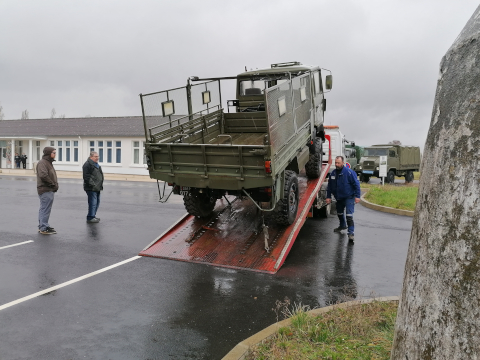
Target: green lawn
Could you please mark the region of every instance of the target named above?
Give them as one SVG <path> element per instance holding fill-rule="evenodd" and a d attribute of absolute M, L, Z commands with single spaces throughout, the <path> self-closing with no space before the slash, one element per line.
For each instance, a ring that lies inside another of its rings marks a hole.
<path fill-rule="evenodd" d="M 383 186 L 379 185 L 372 185 L 365 187 L 369 189 L 365 197 L 366 200 L 372 203 L 393 208 L 414 211 L 418 192 L 418 186 L 413 185 L 403 186 L 387 185 Z"/>
<path fill-rule="evenodd" d="M 344 359 L 390 359 L 397 308 L 398 304 L 394 302 L 374 302 L 367 304 L 358 305 L 343 309 L 337 308 L 327 313 L 316 316 L 310 315 L 298 306 L 291 319 L 291 326 L 280 328 L 274 336 L 265 342 L 254 347 L 245 359 L 252 360 L 267 360 L 287 359 L 291 360 L 304 359 L 333 359 L 337 360 Z"/>

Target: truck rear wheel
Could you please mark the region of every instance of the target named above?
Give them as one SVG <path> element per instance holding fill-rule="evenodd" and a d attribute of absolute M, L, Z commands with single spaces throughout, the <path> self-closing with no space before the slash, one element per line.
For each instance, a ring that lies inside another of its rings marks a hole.
<path fill-rule="evenodd" d="M 306 163 L 305 168 L 306 174 L 308 178 L 312 179 L 320 177 L 321 172 L 322 160 L 322 138 L 315 138 L 315 153 L 311 154 L 308 162 Z"/>
<path fill-rule="evenodd" d="M 412 171 L 407 171 L 405 177 L 405 182 L 408 183 L 412 183 L 414 180 L 414 175 Z"/>
<path fill-rule="evenodd" d="M 275 209 L 272 214 L 275 222 L 279 224 L 286 225 L 292 224 L 295 220 L 297 214 L 298 208 L 299 193 L 298 180 L 297 176 L 295 172 L 290 170 L 285 170 L 285 179 L 284 194 L 283 198 L 278 201 Z"/>
<path fill-rule="evenodd" d="M 197 191 L 192 191 L 185 195 L 184 196 L 184 205 L 188 213 L 194 216 L 202 218 L 210 216 L 212 213 L 216 203 L 216 199 L 204 193 L 200 193 Z"/>

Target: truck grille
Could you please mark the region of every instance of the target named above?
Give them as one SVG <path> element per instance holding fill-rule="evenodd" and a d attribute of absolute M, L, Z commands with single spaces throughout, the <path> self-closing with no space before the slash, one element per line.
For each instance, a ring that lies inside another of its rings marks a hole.
<path fill-rule="evenodd" d="M 374 169 L 375 166 L 375 162 L 373 161 L 365 161 L 363 167 L 365 169 Z"/>

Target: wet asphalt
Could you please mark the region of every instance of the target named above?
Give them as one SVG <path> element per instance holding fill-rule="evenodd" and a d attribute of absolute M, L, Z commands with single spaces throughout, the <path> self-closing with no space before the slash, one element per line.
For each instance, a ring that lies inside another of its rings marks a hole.
<path fill-rule="evenodd" d="M 274 275 L 214 267 L 206 265 L 143 257 L 51 292 L 0 310 L 0 359 L 220 359 L 239 342 L 276 321 L 275 302 L 286 299 L 312 307 L 320 307 L 339 301 L 376 296 L 399 295 L 410 234 L 411 218 L 377 212 L 357 205 L 355 209 L 356 243 L 350 246 L 346 236 L 332 233 L 339 221 L 335 217 L 307 220 L 282 268 Z M 87 199 L 80 180 L 60 179 L 60 189 L 55 197 L 50 223 L 59 234 L 45 236 L 37 233 L 38 200 L 35 179 L 30 177 L 0 176 L 0 247 L 30 240 L 34 242 L 0 250 L 0 306 L 7 303 L 131 258 L 185 213 L 181 197 L 175 196 L 166 204 L 158 203 L 155 183 L 106 181 L 98 215 L 101 219 L 100 224 L 86 224 Z"/>

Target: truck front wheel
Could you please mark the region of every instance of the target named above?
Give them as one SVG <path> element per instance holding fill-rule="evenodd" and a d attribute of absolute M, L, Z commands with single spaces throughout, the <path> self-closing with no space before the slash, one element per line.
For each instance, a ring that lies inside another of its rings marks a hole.
<path fill-rule="evenodd" d="M 273 215 L 275 222 L 284 225 L 288 225 L 292 224 L 295 220 L 297 214 L 298 208 L 299 193 L 298 180 L 297 176 L 295 172 L 290 170 L 285 170 L 285 181 L 284 194 L 283 199 L 280 199 L 277 203 L 275 210 L 273 211 Z"/>
<path fill-rule="evenodd" d="M 184 196 L 184 205 L 188 213 L 192 215 L 197 217 L 204 218 L 210 216 L 212 213 L 216 203 L 216 199 L 212 197 L 207 194 L 198 192 L 193 190 Z"/>
<path fill-rule="evenodd" d="M 394 183 L 395 179 L 395 175 L 394 170 L 393 172 L 392 170 L 387 173 L 386 182 L 392 184 Z"/>

